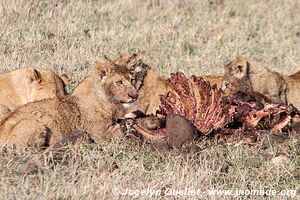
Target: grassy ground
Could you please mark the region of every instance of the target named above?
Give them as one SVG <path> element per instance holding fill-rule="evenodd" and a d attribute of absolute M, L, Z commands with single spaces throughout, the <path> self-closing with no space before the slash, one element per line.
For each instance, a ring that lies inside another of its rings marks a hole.
<path fill-rule="evenodd" d="M 121 52 L 129 52 L 137 48 L 145 51 L 145 62 L 165 74 L 179 70 L 189 74 L 222 74 L 223 63 L 239 54 L 262 61 L 275 70 L 287 74 L 292 73 L 300 63 L 300 2 L 296 0 L 270 0 L 266 1 L 226 0 L 167 0 L 124 0 L 78 1 L 32 0 L 10 1 L 0 0 L 0 72 L 6 72 L 15 69 L 29 66 L 50 68 L 59 73 L 66 73 L 72 76 L 76 83 L 84 78 L 97 58 L 103 54 L 114 56 Z M 259 148 L 224 146 L 215 146 L 204 150 L 177 155 L 175 152 L 163 153 L 151 150 L 149 146 L 143 148 L 129 140 L 111 141 L 100 144 L 69 148 L 70 156 L 67 163 L 54 165 L 49 162 L 51 155 L 31 150 L 0 155 L 0 199 L 80 199 L 84 198 L 97 199 L 101 197 L 114 198 L 112 188 L 127 189 L 154 189 L 164 191 L 168 188 L 179 189 L 192 188 L 204 191 L 211 189 L 299 189 L 300 178 L 299 141 L 292 138 L 283 145 L 269 144 Z M 167 199 L 198 198 L 195 196 L 158 196 Z M 29 161 L 37 173 L 30 174 L 33 170 L 24 169 L 24 163 Z M 282 166 L 276 165 L 276 159 L 281 159 Z M 282 199 L 282 196 L 271 196 L 275 199 Z M 220 199 L 216 196 L 208 197 L 212 199 Z M 263 196 L 252 196 L 254 200 Z M 119 198 L 129 199 L 128 195 Z M 135 199 L 150 197 L 139 196 Z M 202 193 L 205 200 L 208 196 Z M 109 169 L 118 166 L 116 170 Z"/>

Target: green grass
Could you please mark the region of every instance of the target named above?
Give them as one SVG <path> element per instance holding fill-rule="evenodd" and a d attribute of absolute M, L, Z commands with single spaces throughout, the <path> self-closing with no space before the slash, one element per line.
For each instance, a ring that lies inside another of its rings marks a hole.
<path fill-rule="evenodd" d="M 222 75 L 222 64 L 239 54 L 262 61 L 275 70 L 285 74 L 292 73 L 300 63 L 300 2 L 296 0 L 271 0 L 267 1 L 223 0 L 147 0 L 143 1 L 133 0 L 68 1 L 64 0 L 59 1 L 33 0 L 10 1 L 0 0 L 0 73 L 26 67 L 49 68 L 60 74 L 65 72 L 73 77 L 74 83 L 70 90 L 87 75 L 96 60 L 103 54 L 114 57 L 123 52 L 131 52 L 138 48 L 145 51 L 145 62 L 165 75 L 178 70 L 190 74 L 202 75 L 207 74 Z M 132 140 L 107 141 L 100 144 L 69 147 L 65 156 L 66 162 L 55 164 L 51 161 L 51 154 L 30 150 L 0 154 L 0 199 L 109 199 L 116 198 L 112 193 L 112 188 L 149 189 L 165 190 L 166 188 L 183 189 L 188 187 L 205 191 L 209 189 L 297 189 L 299 194 L 300 171 L 299 166 L 299 139 L 293 138 L 283 145 L 269 145 L 257 148 L 244 146 L 216 146 L 196 152 L 191 152 L 180 154 L 172 151 L 162 153 L 154 150 L 148 145 L 141 147 Z M 39 166 L 36 173 L 28 174 L 24 173 L 24 164 L 29 160 Z M 283 167 L 277 167 L 271 160 L 281 155 L 285 156 L 289 161 Z M 163 199 L 188 199 L 188 196 L 158 196 Z M 117 164 L 119 169 L 109 172 L 108 168 Z M 221 199 L 215 196 L 205 196 L 200 199 Z M 130 199 L 130 196 L 120 196 L 121 199 Z M 271 196 L 275 199 L 283 199 L 279 196 Z M 260 196 L 250 198 L 257 199 L 264 199 Z M 150 197 L 136 197 L 137 200 Z M 232 199 L 231 195 L 223 198 Z"/>

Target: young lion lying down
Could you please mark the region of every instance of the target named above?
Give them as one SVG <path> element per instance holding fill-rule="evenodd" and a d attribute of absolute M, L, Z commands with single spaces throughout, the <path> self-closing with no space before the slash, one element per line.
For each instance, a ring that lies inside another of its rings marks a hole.
<path fill-rule="evenodd" d="M 116 66 L 113 62 L 103 59 L 95 68 L 93 73 L 84 80 L 75 90 L 71 95 L 61 98 L 54 98 L 31 103 L 25 105 L 8 115 L 5 119 L 1 121 L 0 128 L 0 145 L 9 144 L 19 148 L 28 146 L 39 147 L 46 147 L 54 144 L 61 140 L 69 133 L 75 130 L 83 130 L 89 133 L 96 142 L 103 138 L 110 137 L 113 132 L 115 127 L 118 131 L 118 126 L 114 126 L 114 118 L 123 115 L 123 104 L 135 101 L 137 97 L 137 92 L 131 82 L 131 76 L 128 70 L 124 67 L 120 66 Z"/>
<path fill-rule="evenodd" d="M 6 114 L 27 103 L 50 98 L 59 97 L 63 97 L 65 94 L 65 86 L 67 82 L 67 79 L 59 76 L 50 70 L 42 69 L 39 70 L 31 68 L 26 68 L 17 70 L 4 74 L 0 74 L 0 119 Z"/>

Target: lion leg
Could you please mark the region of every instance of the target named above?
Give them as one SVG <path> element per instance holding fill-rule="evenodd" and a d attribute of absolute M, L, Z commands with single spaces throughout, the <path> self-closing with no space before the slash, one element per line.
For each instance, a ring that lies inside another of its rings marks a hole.
<path fill-rule="evenodd" d="M 11 143 L 18 148 L 21 147 L 30 147 L 43 148 L 48 147 L 50 142 L 51 136 L 51 131 L 45 126 L 41 123 L 37 121 L 33 120 L 22 120 L 14 127 L 11 133 Z"/>

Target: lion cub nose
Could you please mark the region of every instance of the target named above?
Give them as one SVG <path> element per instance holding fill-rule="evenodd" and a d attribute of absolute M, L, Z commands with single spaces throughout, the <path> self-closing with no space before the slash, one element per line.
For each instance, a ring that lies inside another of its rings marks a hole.
<path fill-rule="evenodd" d="M 136 93 L 132 94 L 127 95 L 134 100 L 136 100 L 138 98 L 138 94 Z"/>

